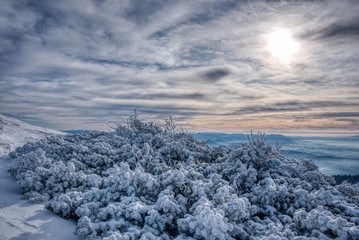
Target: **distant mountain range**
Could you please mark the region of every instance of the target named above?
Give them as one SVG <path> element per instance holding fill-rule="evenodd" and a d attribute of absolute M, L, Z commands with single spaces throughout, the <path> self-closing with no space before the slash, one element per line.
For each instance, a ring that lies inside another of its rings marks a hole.
<path fill-rule="evenodd" d="M 223 145 L 230 146 L 248 141 L 249 135 L 247 134 L 229 134 L 223 133 L 207 132 L 204 132 L 200 133 L 195 133 L 194 135 L 197 139 L 201 141 L 205 141 L 209 140 L 208 144 L 213 146 L 218 145 Z M 265 139 L 271 144 L 276 144 L 277 142 L 280 144 L 286 144 L 294 142 L 290 139 L 292 138 L 277 134 L 268 134 L 270 135 L 265 135 Z"/>
<path fill-rule="evenodd" d="M 359 174 L 359 136 L 341 137 L 319 137 L 315 136 L 311 137 L 297 137 L 285 136 L 277 134 L 270 134 L 265 136 L 266 141 L 274 146 L 277 142 L 282 145 L 281 150 L 282 154 L 289 158 L 302 159 L 300 158 L 312 159 L 318 166 L 321 171 L 329 175 L 344 174 Z M 248 134 L 232 134 L 209 132 L 203 132 L 201 133 L 195 133 L 194 136 L 201 141 L 208 141 L 208 144 L 214 146 L 222 145 L 230 147 L 241 143 L 248 142 Z"/>

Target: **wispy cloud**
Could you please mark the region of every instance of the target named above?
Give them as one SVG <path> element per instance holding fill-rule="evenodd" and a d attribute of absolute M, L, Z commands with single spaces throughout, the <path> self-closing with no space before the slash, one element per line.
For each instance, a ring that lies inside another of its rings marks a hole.
<path fill-rule="evenodd" d="M 0 13 L 0 111 L 42 121 L 62 129 L 81 128 L 107 129 L 107 121 L 114 120 L 118 114 L 127 116 L 134 108 L 151 120 L 157 120 L 171 114 L 183 124 L 195 130 L 218 129 L 269 128 L 312 128 L 325 127 L 358 130 L 358 116 L 354 114 L 358 108 L 359 66 L 357 14 L 359 10 L 359 3 L 353 0 L 333 1 L 247 1 L 215 0 L 185 1 L 94 1 L 90 0 L 72 1 L 7 1 L 2 2 Z M 266 48 L 269 34 L 277 28 L 289 29 L 302 47 L 289 63 L 284 63 L 274 58 Z M 278 119 L 285 119 L 282 125 L 278 123 Z"/>

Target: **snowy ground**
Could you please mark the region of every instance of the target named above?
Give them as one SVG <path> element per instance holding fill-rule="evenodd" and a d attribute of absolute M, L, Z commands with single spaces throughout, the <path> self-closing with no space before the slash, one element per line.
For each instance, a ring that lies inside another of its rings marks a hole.
<path fill-rule="evenodd" d="M 29 141 L 32 142 L 37 141 L 44 138 L 49 135 L 54 134 L 63 134 L 65 133 L 54 130 L 46 128 L 36 126 L 28 124 L 17 119 L 1 114 L 0 115 L 0 156 L 6 155 L 10 152 L 13 151 L 18 147 L 23 145 Z"/>
<path fill-rule="evenodd" d="M 20 193 L 21 190 L 15 179 L 6 170 L 10 168 L 11 163 L 7 156 L 9 152 L 29 141 L 35 141 L 45 137 L 51 134 L 59 134 L 60 132 L 30 125 L 15 119 L 0 114 L 0 239 L 5 240 L 9 239 L 14 240 L 34 240 L 79 239 L 73 234 L 75 226 L 74 223 L 65 220 L 47 210 L 42 204 L 34 204 L 22 199 Z"/>

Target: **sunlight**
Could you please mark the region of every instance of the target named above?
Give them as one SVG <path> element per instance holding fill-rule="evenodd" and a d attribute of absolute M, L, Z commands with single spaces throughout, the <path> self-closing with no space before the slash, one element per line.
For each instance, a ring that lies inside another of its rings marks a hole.
<path fill-rule="evenodd" d="M 299 43 L 293 39 L 290 32 L 288 30 L 280 29 L 281 30 L 277 30 L 270 35 L 267 47 L 266 49 L 275 57 L 281 59 L 279 60 L 289 61 L 293 54 L 297 52 L 299 48 Z"/>

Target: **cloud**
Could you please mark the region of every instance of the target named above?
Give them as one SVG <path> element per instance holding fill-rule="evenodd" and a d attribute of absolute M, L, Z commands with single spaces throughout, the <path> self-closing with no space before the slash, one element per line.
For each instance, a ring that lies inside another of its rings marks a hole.
<path fill-rule="evenodd" d="M 149 99 L 193 99 L 195 100 L 200 99 L 204 99 L 205 97 L 205 95 L 200 93 L 194 92 L 196 93 L 179 94 L 175 93 L 175 94 L 162 93 L 154 94 L 149 94 L 144 96 L 145 100 L 146 98 Z"/>
<path fill-rule="evenodd" d="M 64 128 L 76 128 L 83 123 L 90 128 L 96 128 L 96 123 L 114 117 L 117 112 L 124 114 L 136 108 L 151 120 L 169 114 L 176 115 L 184 125 L 196 128 L 208 126 L 238 127 L 238 121 L 249 128 L 259 114 L 273 127 L 277 127 L 273 115 L 285 113 L 282 117 L 292 121 L 306 119 L 313 122 L 313 111 L 332 122 L 333 127 L 338 122 L 334 118 L 358 118 L 358 116 L 338 116 L 342 114 L 354 112 L 358 105 L 357 93 L 359 86 L 357 82 L 359 54 L 353 50 L 357 43 L 358 29 L 356 25 L 359 6 L 356 1 L 242 1 L 220 0 L 179 1 L 94 1 L 90 0 L 38 1 L 29 0 L 17 2 L 5 0 L 0 10 L 0 111 L 49 122 Z M 276 28 L 285 28 L 291 30 L 294 36 L 301 44 L 301 51 L 291 63 L 285 64 L 272 57 L 265 47 L 269 34 Z M 339 115 L 331 117 L 330 113 Z"/>
<path fill-rule="evenodd" d="M 354 17 L 344 22 L 339 20 L 326 26 L 320 26 L 318 29 L 312 30 L 302 35 L 301 37 L 305 38 L 309 38 L 317 40 L 322 40 L 345 39 L 349 39 L 347 40 L 358 38 L 359 34 L 359 30 L 358 23 L 359 19 L 358 17 Z"/>
<path fill-rule="evenodd" d="M 346 107 L 359 107 L 359 102 L 353 102 L 331 101 L 305 101 L 307 102 L 299 101 L 287 101 L 285 102 L 280 102 L 271 104 L 259 105 L 244 107 L 234 112 L 233 114 L 248 114 L 261 113 L 286 112 L 301 112 L 309 111 L 320 108 L 321 109 L 327 109 L 334 108 L 336 109 Z M 324 113 L 315 116 L 321 116 L 322 118 L 335 117 L 345 116 L 345 114 L 353 114 L 349 113 L 335 112 L 337 113 Z"/>
<path fill-rule="evenodd" d="M 151 17 L 165 8 L 170 4 L 169 1 L 158 0 L 150 1 L 132 0 L 129 5 L 124 12 L 125 18 L 129 19 L 130 21 L 134 21 L 136 24 L 141 25 L 147 24 L 151 19 Z"/>
<path fill-rule="evenodd" d="M 359 35 L 359 27 L 357 23 L 359 20 L 359 19 L 354 20 L 356 21 L 355 23 L 351 23 L 351 25 L 342 25 L 334 24 L 325 29 L 319 33 L 320 37 L 322 38 L 326 38 L 341 37 L 339 36 L 346 37 L 358 37 Z"/>
<path fill-rule="evenodd" d="M 324 118 L 337 118 L 342 117 L 340 118 L 347 117 L 359 117 L 359 113 L 357 112 L 330 112 L 326 113 L 318 114 L 317 117 Z"/>
<path fill-rule="evenodd" d="M 228 69 L 220 68 L 218 69 L 213 69 L 206 72 L 202 74 L 202 78 L 206 81 L 210 82 L 211 83 L 219 81 L 221 79 L 226 76 L 230 75 L 230 71 Z"/>

